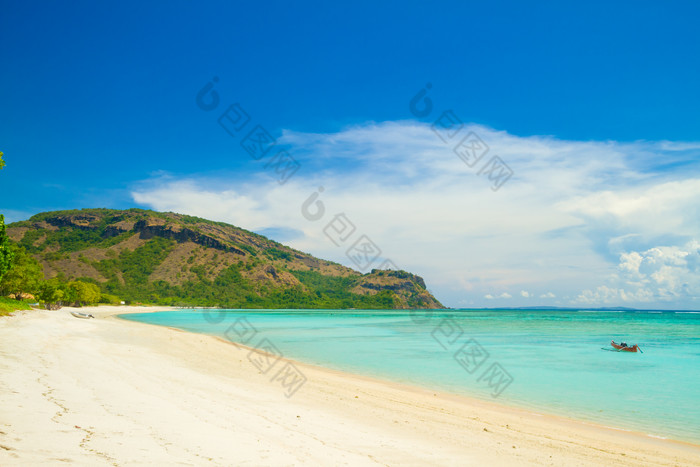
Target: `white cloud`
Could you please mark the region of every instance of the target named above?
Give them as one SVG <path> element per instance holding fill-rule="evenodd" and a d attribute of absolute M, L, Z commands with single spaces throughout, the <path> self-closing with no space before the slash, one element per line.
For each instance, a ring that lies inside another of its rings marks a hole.
<path fill-rule="evenodd" d="M 257 186 L 253 184 L 249 186 L 241 185 L 235 189 L 210 187 L 205 180 L 190 179 L 176 180 L 166 177 L 159 180 L 150 180 L 148 189 L 143 187 L 132 192 L 132 196 L 137 203 L 151 206 L 160 211 L 171 211 L 203 217 L 216 220 L 223 220 L 248 229 L 255 230 L 277 225 L 283 225 L 289 221 L 292 216 L 282 216 L 283 212 L 275 210 L 274 202 L 281 198 L 279 189 L 268 184 Z M 282 222 L 272 223 L 271 216 L 272 212 Z"/>
<path fill-rule="evenodd" d="M 625 281 L 617 285 L 600 278 L 615 278 L 630 270 L 624 280 L 662 284 L 667 292 L 682 297 L 682 279 L 663 268 L 654 277 L 644 272 L 656 257 L 647 250 L 659 245 L 680 248 L 693 238 L 700 238 L 700 212 L 696 202 L 700 195 L 699 148 L 698 143 L 648 142 L 625 143 L 564 141 L 549 137 L 520 137 L 474 125 L 464 131 L 475 131 L 491 148 L 482 162 L 497 154 L 515 171 L 513 177 L 495 193 L 487 177 L 477 175 L 481 163 L 470 169 L 431 130 L 429 125 L 413 122 L 387 122 L 355 126 L 332 134 L 313 134 L 285 131 L 280 140 L 303 167 L 285 185 L 279 185 L 263 162 L 250 161 L 258 173 L 254 176 L 233 173 L 219 176 L 161 177 L 146 181 L 132 190 L 137 203 L 160 210 L 170 210 L 228 222 L 252 230 L 299 232 L 299 236 L 284 242 L 309 253 L 353 266 L 345 254 L 349 245 L 335 246 L 322 231 L 335 214 L 344 212 L 357 228 L 349 243 L 364 233 L 382 249 L 382 258 L 389 258 L 400 267 L 421 275 L 446 305 L 473 299 L 476 306 L 496 297 L 492 290 L 552 289 L 539 298 L 565 296 L 612 301 L 621 299 L 620 288 L 628 299 L 648 299 L 647 295 L 631 292 Z M 302 216 L 301 205 L 320 187 L 324 188 L 318 199 L 326 209 L 322 218 L 313 222 Z M 665 267 L 674 269 L 669 251 L 663 250 Z M 622 253 L 631 255 L 617 268 Z M 602 285 L 619 291 L 597 290 Z M 646 263 L 634 256 L 634 251 L 645 258 Z"/>
<path fill-rule="evenodd" d="M 513 296 L 506 292 L 500 294 L 495 296 L 491 294 L 487 294 L 483 297 L 488 300 L 499 299 L 509 299 Z"/>
<path fill-rule="evenodd" d="M 584 229 L 600 252 L 607 253 L 613 258 L 624 252 L 670 242 L 678 244 L 697 236 L 700 232 L 700 178 L 691 178 L 681 181 L 663 181 L 646 186 L 620 188 L 615 191 L 607 190 L 580 196 L 558 203 L 558 207 L 583 221 Z"/>
<path fill-rule="evenodd" d="M 532 295 L 528 292 L 523 290 L 520 293 L 520 295 L 524 298 L 528 298 Z"/>
<path fill-rule="evenodd" d="M 577 297 L 577 301 L 584 304 L 611 305 L 618 305 L 624 303 L 632 302 L 637 304 L 651 301 L 652 297 L 651 292 L 642 289 L 638 289 L 634 291 L 627 291 L 623 289 L 611 288 L 607 286 L 600 286 L 593 290 L 585 290 Z"/>
<path fill-rule="evenodd" d="M 640 252 L 634 251 L 621 254 L 618 267 L 619 274 L 613 277 L 612 281 L 617 287 L 600 286 L 593 290 L 584 290 L 578 297 L 578 302 L 589 303 L 634 302 L 691 302 L 700 299 L 700 242 L 693 240 L 681 246 L 659 246 Z"/>

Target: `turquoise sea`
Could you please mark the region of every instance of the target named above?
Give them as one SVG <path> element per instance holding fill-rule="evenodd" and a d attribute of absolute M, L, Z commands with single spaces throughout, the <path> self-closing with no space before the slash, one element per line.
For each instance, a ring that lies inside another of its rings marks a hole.
<path fill-rule="evenodd" d="M 635 431 L 700 444 L 700 312 L 501 310 L 382 311 L 370 310 L 182 310 L 178 311 L 121 315 L 125 319 L 214 335 L 254 347 L 263 347 L 287 358 L 335 369 L 465 395 Z M 611 339 L 639 344 L 643 353 L 604 351 Z"/>

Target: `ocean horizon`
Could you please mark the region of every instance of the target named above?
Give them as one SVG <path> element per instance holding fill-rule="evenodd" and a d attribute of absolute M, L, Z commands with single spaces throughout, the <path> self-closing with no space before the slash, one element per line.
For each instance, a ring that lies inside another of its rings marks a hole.
<path fill-rule="evenodd" d="M 259 310 L 183 309 L 165 312 L 122 314 L 120 318 L 216 336 L 293 360 L 337 370 L 495 402 L 670 439 L 700 444 L 700 408 L 696 402 L 700 393 L 700 311 L 503 309 L 494 310 Z M 607 351 L 611 340 L 640 345 L 642 353 Z"/>

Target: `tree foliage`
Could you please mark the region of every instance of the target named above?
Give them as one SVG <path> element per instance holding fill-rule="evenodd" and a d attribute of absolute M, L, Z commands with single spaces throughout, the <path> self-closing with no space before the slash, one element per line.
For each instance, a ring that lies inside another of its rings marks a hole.
<path fill-rule="evenodd" d="M 17 299 L 21 299 L 22 294 L 35 294 L 39 292 L 40 283 L 43 278 L 42 267 L 37 260 L 30 256 L 23 247 L 11 244 L 10 248 L 14 257 L 11 268 L 5 273 L 0 282 L 0 290 L 3 295 L 14 294 Z"/>
<path fill-rule="evenodd" d="M 80 281 L 72 281 L 67 284 L 67 288 L 74 290 L 74 303 L 81 305 L 95 304 L 99 302 L 101 297 L 100 288 L 96 285 L 91 283 Z"/>
<path fill-rule="evenodd" d="M 4 216 L 0 214 L 0 281 L 10 268 L 13 261 L 14 253 L 10 246 L 10 241 L 8 237 L 6 232 L 6 228 L 4 222 Z"/>
<path fill-rule="evenodd" d="M 92 283 L 81 281 L 61 282 L 57 277 L 52 279 L 43 281 L 39 284 L 37 298 L 44 303 L 70 305 L 74 305 L 78 306 L 95 304 L 102 301 L 103 297 L 98 286 Z M 115 299 L 118 303 L 118 297 L 109 296 L 107 303 L 114 303 Z"/>
<path fill-rule="evenodd" d="M 114 305 L 119 305 L 121 302 L 120 298 L 115 295 L 101 293 L 99 303 Z"/>
<path fill-rule="evenodd" d="M 39 291 L 37 298 L 41 301 L 47 303 L 62 303 L 65 295 L 65 284 L 61 283 L 56 277 L 50 280 L 42 281 L 39 286 Z"/>

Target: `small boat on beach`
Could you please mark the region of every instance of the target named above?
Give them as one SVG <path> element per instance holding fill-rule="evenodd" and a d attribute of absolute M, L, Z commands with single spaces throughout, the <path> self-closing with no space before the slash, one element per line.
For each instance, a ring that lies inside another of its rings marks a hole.
<path fill-rule="evenodd" d="M 92 314 L 88 314 L 74 311 L 70 311 L 71 315 L 77 318 L 87 319 L 91 318 L 95 318 L 94 317 Z"/>
<path fill-rule="evenodd" d="M 630 347 L 627 343 L 623 342 L 619 343 L 619 344 L 614 342 L 614 340 L 611 341 L 611 346 L 618 351 L 633 352 L 638 352 L 636 351 L 642 352 L 638 345 L 636 344 Z"/>

